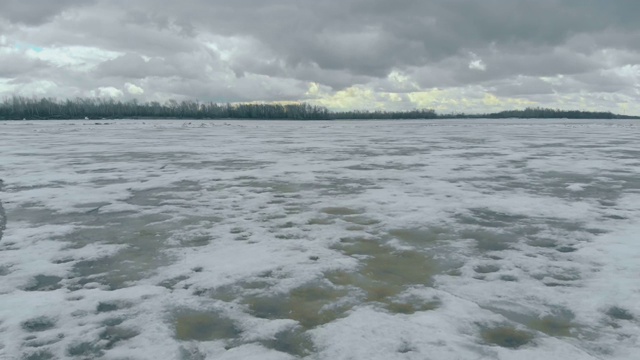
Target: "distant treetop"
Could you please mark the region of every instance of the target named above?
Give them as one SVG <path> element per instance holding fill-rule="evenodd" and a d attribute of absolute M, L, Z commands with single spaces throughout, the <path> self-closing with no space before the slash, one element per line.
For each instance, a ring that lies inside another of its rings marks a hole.
<path fill-rule="evenodd" d="M 180 101 L 171 100 L 161 104 L 156 101 L 141 103 L 135 100 L 125 102 L 101 98 L 80 98 L 61 100 L 50 98 L 30 98 L 19 96 L 5 98 L 0 104 L 0 120 L 43 119 L 134 119 L 138 118 L 153 119 L 181 118 L 188 119 L 276 119 L 309 120 L 358 119 L 440 119 L 463 118 L 558 118 L 581 119 L 638 119 L 639 117 L 619 115 L 608 112 L 596 112 L 539 108 L 527 108 L 523 110 L 509 110 L 486 114 L 437 114 L 433 109 L 419 109 L 403 111 L 364 111 L 360 110 L 346 111 L 330 111 L 326 108 L 303 103 L 285 104 L 272 103 L 268 104 L 245 103 L 235 104 L 202 103 L 197 101 Z"/>

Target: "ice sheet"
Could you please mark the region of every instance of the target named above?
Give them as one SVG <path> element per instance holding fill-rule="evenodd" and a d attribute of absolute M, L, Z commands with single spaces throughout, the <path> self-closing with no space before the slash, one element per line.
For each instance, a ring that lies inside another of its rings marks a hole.
<path fill-rule="evenodd" d="M 40 121 L 0 122 L 0 359 L 89 358 L 120 359 L 292 359 L 636 359 L 640 328 L 640 125 L 633 121 L 503 120 L 282 122 L 272 121 L 137 121 L 98 122 Z"/>

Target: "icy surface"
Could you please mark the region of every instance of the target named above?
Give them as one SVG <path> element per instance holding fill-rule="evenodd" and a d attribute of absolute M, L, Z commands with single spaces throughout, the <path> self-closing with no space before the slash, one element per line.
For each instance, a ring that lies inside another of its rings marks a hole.
<path fill-rule="evenodd" d="M 397 121 L 339 122 L 179 121 L 0 122 L 0 359 L 102 358 L 120 359 L 638 359 L 640 327 L 640 123 L 619 121 Z"/>

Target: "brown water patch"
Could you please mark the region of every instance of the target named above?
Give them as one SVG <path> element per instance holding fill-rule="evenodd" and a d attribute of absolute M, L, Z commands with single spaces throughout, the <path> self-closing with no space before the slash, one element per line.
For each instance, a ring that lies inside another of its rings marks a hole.
<path fill-rule="evenodd" d="M 516 349 L 531 342 L 534 337 L 530 332 L 519 330 L 510 326 L 498 326 L 500 327 L 481 329 L 481 338 L 487 343 L 497 345 L 502 347 Z"/>
<path fill-rule="evenodd" d="M 330 322 L 340 317 L 344 312 L 350 308 L 350 305 L 338 303 L 339 299 L 347 295 L 347 291 L 343 289 L 339 289 L 321 284 L 310 284 L 292 290 L 290 293 L 286 294 L 249 296 L 243 299 L 243 303 L 247 304 L 253 315 L 260 318 L 273 319 L 291 319 L 299 322 L 303 328 L 308 329 Z"/>
<path fill-rule="evenodd" d="M 402 241 L 412 244 L 421 244 L 432 243 L 442 239 L 447 232 L 446 230 L 441 228 L 435 227 L 431 227 L 426 229 L 418 228 L 396 229 L 389 231 L 390 235 Z"/>
<path fill-rule="evenodd" d="M 187 340 L 206 341 L 228 339 L 237 337 L 242 331 L 235 325 L 233 321 L 215 312 L 185 311 L 176 315 L 175 322 L 175 335 L 178 340 Z"/>
<path fill-rule="evenodd" d="M 343 239 L 337 248 L 347 255 L 359 258 L 363 266 L 356 272 L 349 272 L 339 271 L 327 274 L 327 279 L 339 286 L 357 287 L 365 292 L 367 301 L 381 301 L 400 293 L 409 285 L 429 285 L 432 277 L 436 271 L 436 267 L 432 259 L 417 251 L 400 251 L 380 244 L 376 241 L 357 238 L 350 239 Z"/>
<path fill-rule="evenodd" d="M 385 306 L 389 311 L 393 313 L 408 314 L 412 314 L 416 312 L 424 311 L 428 311 L 437 309 L 441 304 L 441 302 L 437 300 L 429 300 L 409 298 L 410 299 L 395 300 L 387 302 Z"/>

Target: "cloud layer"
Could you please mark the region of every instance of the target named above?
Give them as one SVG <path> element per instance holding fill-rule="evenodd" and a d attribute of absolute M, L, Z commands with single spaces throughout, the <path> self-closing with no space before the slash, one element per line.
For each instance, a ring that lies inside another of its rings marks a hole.
<path fill-rule="evenodd" d="M 610 111 L 640 115 L 640 26 L 634 16 L 640 13 L 639 1 L 561 0 L 518 1 L 496 0 L 405 0 L 393 3 L 385 0 L 299 1 L 282 0 L 190 1 L 147 0 L 31 1 L 6 0 L 0 3 L 0 95 L 49 96 L 53 97 L 100 96 L 157 101 L 188 99 L 219 102 L 256 101 L 304 101 L 337 109 L 365 108 L 394 110 L 427 107 L 443 112 L 480 112 L 534 106 Z"/>

